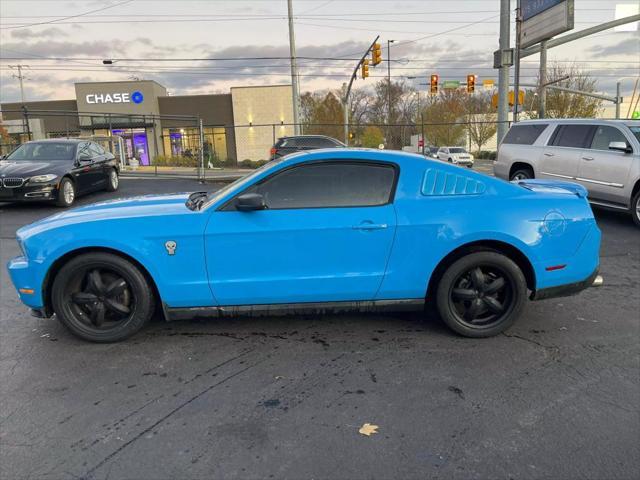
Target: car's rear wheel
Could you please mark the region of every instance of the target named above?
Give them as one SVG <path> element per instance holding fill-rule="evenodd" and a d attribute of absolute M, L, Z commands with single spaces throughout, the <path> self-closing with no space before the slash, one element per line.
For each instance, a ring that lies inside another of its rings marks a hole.
<path fill-rule="evenodd" d="M 117 170 L 115 168 L 111 168 L 113 169 L 110 169 L 107 177 L 107 185 L 106 190 L 109 192 L 113 192 L 117 190 L 119 186 L 119 178 Z"/>
<path fill-rule="evenodd" d="M 75 185 L 72 180 L 67 177 L 63 177 L 58 186 L 58 196 L 56 200 L 56 205 L 62 207 L 69 207 L 75 202 L 76 192 Z"/>
<path fill-rule="evenodd" d="M 52 291 L 52 299 L 53 309 L 60 321 L 77 336 L 85 340 L 104 343 L 120 341 L 134 334 L 146 324 L 153 314 L 154 298 L 150 285 L 142 272 L 134 264 L 119 256 L 107 253 L 97 252 L 80 255 L 72 259 L 61 268 L 54 279 Z"/>
<path fill-rule="evenodd" d="M 513 181 L 532 179 L 534 178 L 534 174 L 532 169 L 528 168 L 522 168 L 513 172 L 510 177 L 510 180 Z"/>
<path fill-rule="evenodd" d="M 466 255 L 449 266 L 441 278 L 437 290 L 437 310 L 444 322 L 454 331 L 468 337 L 487 337 L 499 334 L 513 324 L 523 310 L 527 296 L 527 287 L 525 278 L 517 264 L 507 257 L 497 252 L 483 251 Z"/>
<path fill-rule="evenodd" d="M 632 198 L 630 210 L 635 224 L 640 227 L 640 188 Z"/>

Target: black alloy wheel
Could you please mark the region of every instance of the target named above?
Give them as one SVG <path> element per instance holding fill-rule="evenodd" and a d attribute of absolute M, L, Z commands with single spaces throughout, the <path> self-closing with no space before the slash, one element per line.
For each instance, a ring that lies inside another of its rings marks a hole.
<path fill-rule="evenodd" d="M 460 259 L 449 267 L 441 279 L 437 294 L 438 311 L 447 325 L 460 334 L 472 337 L 483 337 L 492 336 L 502 332 L 512 324 L 523 309 L 527 296 L 526 280 L 519 267 L 507 257 L 496 252 L 486 251 L 470 254 Z"/>
<path fill-rule="evenodd" d="M 134 264 L 116 255 L 105 253 L 89 253 L 74 258 L 63 266 L 55 278 L 52 291 L 52 300 L 54 311 L 62 323 L 78 336 L 86 340 L 98 342 L 112 342 L 121 340 L 135 334 L 149 319 L 153 311 L 153 295 L 145 277 Z"/>

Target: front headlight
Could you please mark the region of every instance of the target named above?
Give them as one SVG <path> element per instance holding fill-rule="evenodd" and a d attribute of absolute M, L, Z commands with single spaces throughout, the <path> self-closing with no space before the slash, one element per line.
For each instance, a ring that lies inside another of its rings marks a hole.
<path fill-rule="evenodd" d="M 57 175 L 53 174 L 47 174 L 43 175 L 40 175 L 32 177 L 29 180 L 30 183 L 42 183 L 49 182 L 57 178 Z"/>

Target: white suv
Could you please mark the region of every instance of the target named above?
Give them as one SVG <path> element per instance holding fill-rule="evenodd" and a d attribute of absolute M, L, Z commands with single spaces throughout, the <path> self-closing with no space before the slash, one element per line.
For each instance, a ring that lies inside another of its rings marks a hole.
<path fill-rule="evenodd" d="M 563 179 L 581 184 L 588 190 L 590 203 L 609 208 L 627 211 L 631 213 L 636 224 L 640 226 L 640 121 L 626 120 L 566 119 L 543 119 L 520 122 L 512 126 L 500 145 L 494 168 L 494 176 L 509 180 L 517 180 L 533 178 L 544 178 Z"/>
<path fill-rule="evenodd" d="M 467 152 L 465 148 L 461 147 L 440 147 L 437 153 L 437 159 L 460 165 L 464 165 L 471 169 L 474 163 L 474 156 Z"/>

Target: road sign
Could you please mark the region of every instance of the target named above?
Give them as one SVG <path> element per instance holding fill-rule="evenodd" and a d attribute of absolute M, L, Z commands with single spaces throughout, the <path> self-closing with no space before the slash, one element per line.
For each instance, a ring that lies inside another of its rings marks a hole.
<path fill-rule="evenodd" d="M 424 148 L 424 141 L 423 139 L 419 139 L 418 142 L 418 147 L 422 148 L 423 146 Z"/>
<path fill-rule="evenodd" d="M 522 16 L 521 37 L 521 48 L 526 48 L 537 43 L 574 28 L 574 0 L 521 0 L 521 12 Z"/>
<path fill-rule="evenodd" d="M 495 84 L 493 79 L 484 79 L 483 82 L 483 87 L 486 89 L 493 89 Z"/>
<path fill-rule="evenodd" d="M 632 114 L 632 119 L 640 119 L 640 111 L 634 111 Z"/>
<path fill-rule="evenodd" d="M 456 89 L 460 87 L 460 81 L 456 80 L 445 80 L 442 84 L 442 88 L 445 89 Z"/>

